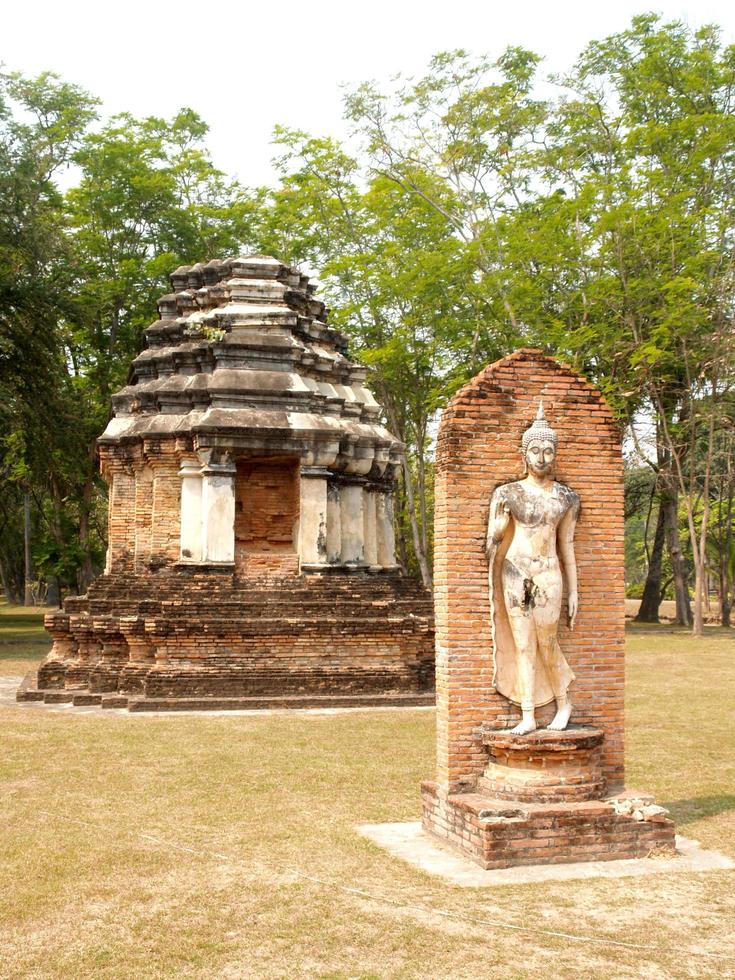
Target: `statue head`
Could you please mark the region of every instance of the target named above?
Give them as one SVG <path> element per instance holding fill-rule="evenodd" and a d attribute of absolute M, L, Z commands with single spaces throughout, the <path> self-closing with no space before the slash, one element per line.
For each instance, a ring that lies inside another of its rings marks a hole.
<path fill-rule="evenodd" d="M 558 440 L 557 434 L 545 419 L 543 402 L 540 401 L 536 417 L 533 423 L 523 434 L 521 442 L 521 451 L 527 467 L 533 473 L 538 476 L 546 476 L 551 472 L 554 462 Z"/>

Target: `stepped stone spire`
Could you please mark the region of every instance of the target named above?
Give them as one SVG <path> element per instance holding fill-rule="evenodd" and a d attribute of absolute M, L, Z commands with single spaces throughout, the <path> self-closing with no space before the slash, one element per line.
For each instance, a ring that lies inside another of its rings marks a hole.
<path fill-rule="evenodd" d="M 382 477 L 388 467 L 400 463 L 402 446 L 381 424 L 379 406 L 365 384 L 365 369 L 348 359 L 346 339 L 328 325 L 325 305 L 313 297 L 314 288 L 306 276 L 271 257 L 258 255 L 179 267 L 170 277 L 173 291 L 158 300 L 159 319 L 146 330 L 147 348 L 133 361 L 129 385 L 113 396 L 114 416 L 99 441 L 102 448 L 140 439 L 171 436 L 190 438 L 195 449 L 266 449 L 276 439 L 280 451 L 293 451 L 313 465 L 332 467 L 341 472 Z"/>
<path fill-rule="evenodd" d="M 145 332 L 146 348 L 132 362 L 127 385 L 113 396 L 113 416 L 98 441 L 101 471 L 109 486 L 108 552 L 105 572 L 82 598 L 67 600 L 64 613 L 50 615 L 46 624 L 56 643 L 25 696 L 72 700 L 115 698 L 131 707 L 215 698 L 232 706 L 265 699 L 312 697 L 430 698 L 433 671 L 431 598 L 421 587 L 401 577 L 394 555 L 393 493 L 404 447 L 382 424 L 380 407 L 365 384 L 366 370 L 349 359 L 346 339 L 327 324 L 327 312 L 305 275 L 270 256 L 254 255 L 179 267 L 170 275 L 171 291 L 158 300 L 159 318 Z"/>
<path fill-rule="evenodd" d="M 404 447 L 381 423 L 379 406 L 365 384 L 366 369 L 348 359 L 346 338 L 327 325 L 327 312 L 305 275 L 270 256 L 255 255 L 180 267 L 170 276 L 172 291 L 158 299 L 159 319 L 145 331 L 147 347 L 132 363 L 128 385 L 113 396 L 114 415 L 99 440 L 102 471 L 113 486 L 108 570 L 120 564 L 175 561 L 234 563 L 240 576 L 252 571 L 301 571 L 363 567 L 395 569 L 392 517 L 392 492 Z M 181 469 L 182 487 L 178 548 L 173 526 L 166 537 L 158 520 L 149 543 L 139 526 L 132 546 L 125 519 L 117 514 L 115 487 L 126 483 L 128 466 L 142 453 L 142 462 L 154 467 L 171 454 Z M 265 468 L 278 489 L 279 506 L 260 500 L 251 483 L 262 484 Z M 255 541 L 248 530 L 255 522 L 260 527 Z M 291 500 L 300 478 L 299 501 Z M 263 504 L 267 514 L 252 515 Z M 221 486 L 229 473 L 232 487 Z"/>

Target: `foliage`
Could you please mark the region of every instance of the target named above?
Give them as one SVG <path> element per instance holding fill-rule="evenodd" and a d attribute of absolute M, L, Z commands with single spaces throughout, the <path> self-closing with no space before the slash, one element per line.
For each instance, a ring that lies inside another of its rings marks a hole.
<path fill-rule="evenodd" d="M 104 487 L 96 474 L 95 439 L 107 422 L 111 393 L 125 383 L 129 362 L 140 350 L 142 331 L 155 317 L 155 298 L 166 289 L 168 273 L 179 263 L 239 250 L 246 242 L 252 203 L 248 194 L 214 167 L 203 144 L 208 128 L 194 112 L 184 108 L 170 120 L 151 117 L 140 120 L 124 113 L 93 129 L 95 99 L 48 74 L 29 80 L 16 75 L 3 77 L 0 141 L 0 188 L 12 208 L 0 214 L 0 476 L 7 485 L 22 485 L 33 497 L 33 549 L 38 572 L 66 589 L 83 589 L 100 566 L 104 550 Z M 0 553 L 7 579 L 17 578 L 18 535 Z M 52 178 L 66 165 L 74 163 L 79 180 L 64 196 Z M 15 528 L 22 519 L 19 495 L 4 494 L 5 520 Z"/>
<path fill-rule="evenodd" d="M 95 478 L 94 438 L 105 425 L 111 393 L 122 384 L 169 271 L 177 265 L 253 247 L 319 272 L 337 326 L 348 335 L 355 356 L 365 363 L 388 424 L 408 448 L 397 505 L 398 546 L 404 566 L 431 582 L 433 443 L 438 414 L 453 392 L 486 363 L 521 345 L 537 345 L 567 359 L 601 386 L 639 451 L 628 478 L 626 560 L 630 579 L 673 588 L 681 618 L 688 616 L 690 567 L 694 572 L 696 627 L 709 580 L 718 579 L 724 618 L 731 602 L 733 534 L 732 417 L 735 206 L 735 48 L 722 45 L 717 27 L 692 28 L 644 14 L 616 35 L 591 43 L 543 99 L 537 95 L 540 56 L 515 46 L 494 59 L 451 50 L 434 56 L 422 78 L 359 85 L 344 100 L 353 133 L 350 143 L 277 127 L 278 187 L 245 190 L 215 168 L 206 151 L 207 124 L 186 108 L 170 118 L 119 116 L 97 123 L 95 99 L 54 77 L 1 76 L 0 119 L 0 474 L 4 491 L 1 518 L 9 529 L 0 550 L 4 579 L 17 578 L 22 506 L 32 493 L 35 561 L 42 573 L 81 589 L 98 565 L 104 542 L 103 489 Z M 57 188 L 58 174 L 72 161 L 79 179 L 64 196 Z M 650 453 L 637 437 L 642 422 L 655 434 Z"/>

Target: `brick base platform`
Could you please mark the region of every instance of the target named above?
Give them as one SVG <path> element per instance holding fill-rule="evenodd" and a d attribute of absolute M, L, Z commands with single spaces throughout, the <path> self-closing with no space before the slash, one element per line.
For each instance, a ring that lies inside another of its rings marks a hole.
<path fill-rule="evenodd" d="M 38 671 L 32 671 L 25 676 L 16 694 L 16 700 L 23 702 L 42 702 L 46 704 L 70 704 L 76 707 L 98 707 L 102 709 L 125 709 L 134 713 L 147 713 L 163 711 L 212 711 L 291 710 L 347 708 L 402 707 L 433 707 L 436 698 L 433 691 L 412 694 L 390 693 L 368 695 L 350 694 L 309 695 L 217 698 L 165 698 L 126 696 L 118 694 L 106 694 L 60 689 L 38 688 Z"/>
<path fill-rule="evenodd" d="M 452 846 L 486 870 L 524 865 L 606 861 L 640 857 L 674 848 L 674 825 L 663 808 L 653 805 L 653 798 L 632 792 L 607 797 L 599 761 L 605 737 L 601 729 L 573 725 L 562 731 L 539 730 L 525 735 L 484 727 L 481 740 L 490 757 L 484 773 L 463 792 L 449 793 L 434 781 L 422 784 L 423 825 L 426 832 Z"/>
<path fill-rule="evenodd" d="M 652 800 L 634 792 L 598 800 L 536 804 L 495 799 L 476 793 L 445 794 L 435 782 L 426 782 L 422 784 L 423 827 L 430 835 L 460 851 L 485 870 L 537 864 L 556 864 L 644 857 L 657 853 L 674 852 L 674 823 L 661 812 L 654 812 L 650 819 L 636 817 L 641 811 L 625 804 L 632 796 L 638 803 Z M 661 811 L 661 807 L 644 807 L 643 810 Z"/>
<path fill-rule="evenodd" d="M 222 708 L 348 706 L 359 704 L 427 704 L 433 701 L 433 613 L 431 596 L 416 583 L 396 575 L 305 576 L 243 581 L 227 569 L 178 568 L 147 575 L 105 575 L 93 582 L 86 596 L 67 599 L 63 612 L 48 613 L 45 623 L 55 642 L 36 679 L 29 677 L 18 692 L 18 699 L 147 710 Z"/>

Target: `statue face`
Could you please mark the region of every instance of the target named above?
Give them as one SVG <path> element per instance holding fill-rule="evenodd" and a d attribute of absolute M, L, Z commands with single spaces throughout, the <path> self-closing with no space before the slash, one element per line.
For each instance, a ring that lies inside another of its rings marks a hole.
<path fill-rule="evenodd" d="M 553 442 L 545 439 L 533 439 L 528 445 L 525 454 L 528 469 L 536 476 L 546 476 L 551 472 L 554 463 L 556 452 Z"/>

